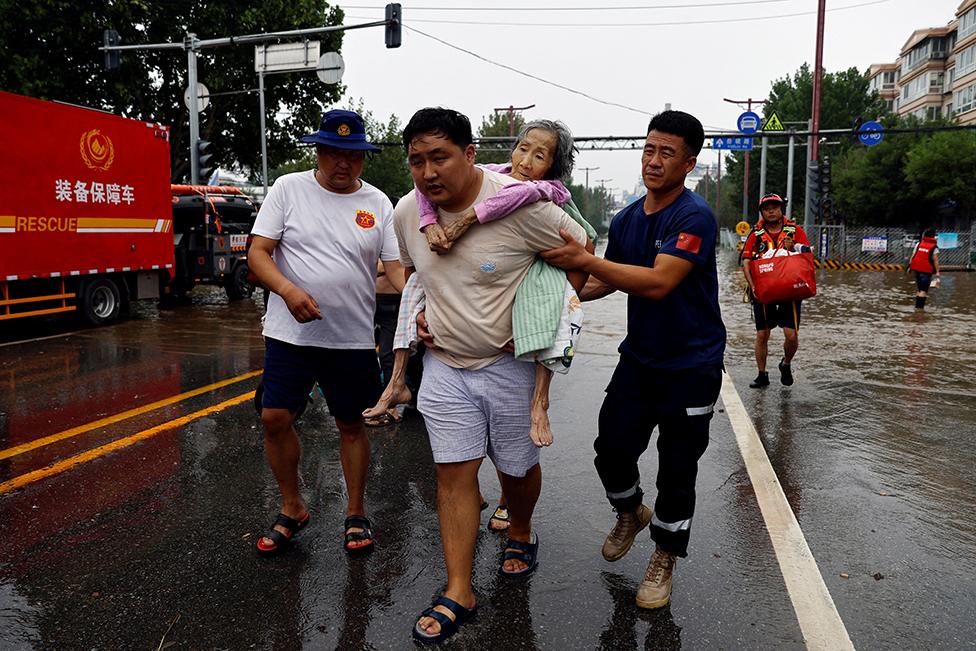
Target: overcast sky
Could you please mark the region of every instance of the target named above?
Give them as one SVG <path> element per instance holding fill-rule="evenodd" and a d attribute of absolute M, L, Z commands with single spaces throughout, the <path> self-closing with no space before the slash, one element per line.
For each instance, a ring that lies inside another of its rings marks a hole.
<path fill-rule="evenodd" d="M 405 123 L 416 109 L 439 104 L 468 114 L 475 129 L 495 107 L 536 105 L 525 117 L 563 119 L 577 136 L 644 135 L 649 117 L 667 104 L 696 115 L 708 129 L 735 129 L 737 115 L 744 109 L 722 99 L 767 98 L 773 80 L 792 74 L 804 62 L 814 63 L 817 0 L 497 0 L 421 0 L 403 3 L 403 41 L 400 49 L 385 49 L 382 27 L 347 31 L 343 46 L 347 98 L 361 98 L 378 119 L 395 113 Z M 824 65 L 827 72 L 895 60 L 914 29 L 943 25 L 952 20 L 961 0 L 827 0 Z M 590 185 L 603 178 L 608 188 L 632 190 L 639 181 L 639 152 L 580 152 L 576 167 L 600 167 L 590 173 Z M 347 25 L 383 19 L 383 2 L 357 0 L 343 5 Z M 628 109 L 604 104 L 505 69 L 411 31 L 410 27 L 501 64 Z M 716 162 L 716 153 L 704 149 L 701 161 Z M 581 184 L 585 175 L 577 170 L 574 179 Z M 823 128 L 849 127 L 824 123 Z"/>

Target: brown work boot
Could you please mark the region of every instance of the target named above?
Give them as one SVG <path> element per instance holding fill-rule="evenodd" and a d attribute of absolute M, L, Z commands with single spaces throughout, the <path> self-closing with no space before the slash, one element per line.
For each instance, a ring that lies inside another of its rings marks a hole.
<path fill-rule="evenodd" d="M 643 503 L 635 511 L 617 512 L 617 522 L 607 538 L 602 548 L 602 554 L 605 559 L 612 562 L 618 560 L 628 553 L 638 533 L 647 527 L 652 517 L 652 510 Z"/>
<path fill-rule="evenodd" d="M 639 586 L 636 597 L 636 603 L 638 607 L 648 609 L 660 608 L 668 604 L 672 589 L 672 581 L 673 571 L 677 558 L 676 556 L 656 547 L 648 565 L 643 582 Z"/>

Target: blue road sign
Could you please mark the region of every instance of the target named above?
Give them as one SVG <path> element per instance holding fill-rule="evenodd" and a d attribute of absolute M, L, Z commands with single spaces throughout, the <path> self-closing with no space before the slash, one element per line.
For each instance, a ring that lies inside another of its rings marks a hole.
<path fill-rule="evenodd" d="M 759 129 L 761 124 L 760 116 L 756 113 L 751 111 L 746 111 L 740 115 L 737 121 L 737 127 L 739 131 L 747 135 L 756 133 Z"/>
<path fill-rule="evenodd" d="M 743 151 L 750 151 L 753 147 L 753 138 L 734 136 L 727 136 L 723 137 L 716 137 L 712 138 L 712 149 L 723 149 Z"/>
<path fill-rule="evenodd" d="M 884 139 L 884 127 L 879 123 L 875 121 L 870 121 L 862 124 L 858 132 L 858 137 L 861 143 L 867 146 L 873 146 L 878 144 Z"/>

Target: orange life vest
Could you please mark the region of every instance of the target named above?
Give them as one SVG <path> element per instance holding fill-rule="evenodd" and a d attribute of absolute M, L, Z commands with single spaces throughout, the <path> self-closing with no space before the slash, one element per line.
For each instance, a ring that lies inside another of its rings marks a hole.
<path fill-rule="evenodd" d="M 787 236 L 795 240 L 797 227 L 796 222 L 789 220 L 784 217 L 782 231 L 778 240 L 774 240 L 772 236 L 767 232 L 763 221 L 761 220 L 757 223 L 753 230 L 755 237 L 755 241 L 752 253 L 752 259 L 760 259 L 764 253 L 772 249 L 780 248 L 779 243 Z"/>
<path fill-rule="evenodd" d="M 923 237 L 916 247 L 910 262 L 910 268 L 915 271 L 925 273 L 934 273 L 933 254 L 937 247 L 937 242 L 936 238 L 928 237 Z"/>

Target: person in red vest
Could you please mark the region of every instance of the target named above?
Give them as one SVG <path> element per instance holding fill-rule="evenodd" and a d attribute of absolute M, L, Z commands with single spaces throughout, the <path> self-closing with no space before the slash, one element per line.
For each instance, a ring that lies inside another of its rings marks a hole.
<path fill-rule="evenodd" d="M 910 270 L 915 272 L 917 288 L 915 310 L 924 310 L 928 291 L 932 283 L 933 274 L 940 279 L 940 268 L 938 258 L 938 250 L 935 229 L 926 229 L 923 234 L 921 240 L 914 248 L 906 273 Z"/>
<path fill-rule="evenodd" d="M 779 251 L 792 252 L 802 246 L 809 250 L 809 240 L 803 229 L 785 217 L 784 210 L 787 201 L 776 194 L 771 193 L 763 196 L 759 203 L 761 217 L 746 240 L 742 252 L 744 274 L 752 295 L 754 287 L 750 264 L 757 259 L 774 255 Z M 801 310 L 801 301 L 790 301 L 765 304 L 760 303 L 753 297 L 752 304 L 757 332 L 755 343 L 755 353 L 758 370 L 757 378 L 749 385 L 752 389 L 770 385 L 766 364 L 771 328 L 782 327 L 785 336 L 783 357 L 778 367 L 781 374 L 781 383 L 787 387 L 794 383 L 791 367 L 791 362 L 798 348 L 798 334 Z"/>

